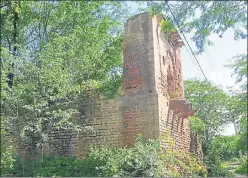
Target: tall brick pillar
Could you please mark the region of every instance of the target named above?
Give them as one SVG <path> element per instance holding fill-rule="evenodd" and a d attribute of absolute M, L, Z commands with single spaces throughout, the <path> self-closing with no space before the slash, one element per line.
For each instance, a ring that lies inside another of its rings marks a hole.
<path fill-rule="evenodd" d="M 184 96 L 181 61 L 181 54 L 180 47 L 184 45 L 178 33 L 167 34 L 161 30 L 160 22 L 164 18 L 161 16 L 155 16 L 151 17 L 148 13 L 144 13 L 136 15 L 125 24 L 125 28 L 123 48 L 124 64 L 123 71 L 125 96 L 121 97 L 122 109 L 121 107 L 123 127 L 121 128 L 122 132 L 124 145 L 133 145 L 136 135 L 139 133 L 143 134 L 145 138 L 156 138 L 168 129 L 176 142 L 176 147 L 189 150 L 190 139 L 189 128 L 189 124 L 187 118 L 192 112 L 191 105 L 186 102 Z"/>
<path fill-rule="evenodd" d="M 123 137 L 123 145 L 132 145 L 135 141 L 135 139 L 139 133 L 145 138 L 157 138 L 159 135 L 158 104 L 158 98 L 156 90 L 155 81 L 154 47 L 153 40 L 153 21 L 148 13 L 142 13 L 137 15 L 129 20 L 125 25 L 125 29 L 123 47 L 123 52 L 124 62 L 123 66 L 124 90 L 125 96 L 121 97 L 121 109 L 123 126 L 122 126 L 121 130 Z"/>

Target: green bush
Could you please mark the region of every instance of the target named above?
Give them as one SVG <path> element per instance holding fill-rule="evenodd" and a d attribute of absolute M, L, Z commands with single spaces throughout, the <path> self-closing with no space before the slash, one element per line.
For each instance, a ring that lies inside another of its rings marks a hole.
<path fill-rule="evenodd" d="M 19 177 L 28 177 L 32 176 L 32 177 L 36 176 L 41 177 L 39 176 L 46 177 L 59 176 L 74 177 L 87 176 L 91 169 L 89 167 L 94 165 L 89 163 L 87 160 L 79 160 L 73 157 L 64 157 L 48 156 L 43 158 L 43 160 L 40 159 L 36 160 L 31 160 L 29 159 L 25 160 L 21 160 L 18 156 L 15 160 L 14 165 L 9 171 L 9 174 Z"/>
<path fill-rule="evenodd" d="M 109 177 L 113 176 L 124 177 L 157 177 L 164 176 L 162 177 L 171 176 L 206 176 L 207 171 L 202 163 L 198 163 L 197 159 L 194 156 L 179 150 L 173 150 L 174 143 L 172 139 L 168 133 L 166 133 L 158 140 L 153 140 L 143 141 L 141 136 L 138 137 L 134 146 L 130 148 L 122 148 L 118 149 L 105 146 L 100 148 L 96 147 L 91 148 L 91 152 L 86 160 L 95 165 L 95 170 L 91 171 L 95 174 L 90 175 L 97 176 L 102 176 Z M 166 139 L 168 147 L 165 149 L 161 150 L 160 143 Z"/>
<path fill-rule="evenodd" d="M 209 167 L 208 176 L 215 177 L 220 177 L 218 176 L 225 177 L 232 177 L 235 175 L 230 171 L 228 169 L 228 167 L 224 167 L 223 161 L 224 162 L 231 161 L 238 157 L 239 153 L 238 152 L 238 144 L 239 136 L 218 136 L 213 139 L 208 146 L 205 155 L 205 162 L 208 167 Z"/>
<path fill-rule="evenodd" d="M 13 156 L 15 152 L 15 147 L 13 144 L 13 139 L 9 136 L 8 129 L 7 119 L 4 117 L 2 117 L 1 120 L 1 135 L 0 139 L 1 145 L 1 176 L 5 174 L 8 174 L 9 169 L 13 166 L 14 160 Z"/>
<path fill-rule="evenodd" d="M 108 146 L 104 146 L 100 148 L 96 147 L 92 148 L 87 160 L 94 164 L 95 167 L 94 176 L 108 176 L 106 177 L 115 176 L 119 176 L 130 177 L 137 176 L 141 177 L 154 176 L 164 176 L 163 169 L 163 163 L 159 156 L 160 145 L 159 141 L 153 140 L 148 140 L 147 142 L 143 142 L 141 137 L 138 137 L 135 145 L 131 148 L 122 148 L 118 149 L 109 147 Z"/>
<path fill-rule="evenodd" d="M 235 171 L 236 173 L 246 175 L 248 174 L 247 170 L 248 168 L 247 161 L 247 157 L 244 157 L 242 161 L 242 163 Z"/>
<path fill-rule="evenodd" d="M 228 170 L 228 168 L 224 168 L 218 165 L 218 166 L 211 167 L 211 168 L 208 172 L 208 177 L 234 177 L 234 173 Z"/>
<path fill-rule="evenodd" d="M 12 176 L 19 177 L 30 177 L 34 176 L 34 174 L 35 166 L 37 162 L 34 160 L 29 159 L 23 160 L 16 156 L 15 158 L 14 156 L 14 159 L 13 166 L 8 169 L 6 173 L 7 174 L 14 175 Z"/>
<path fill-rule="evenodd" d="M 174 149 L 174 141 L 170 135 L 169 132 L 165 132 L 161 137 L 161 142 L 165 141 L 167 142 L 167 146 L 161 153 L 166 171 L 166 176 L 173 177 L 177 177 L 181 176 L 186 177 L 198 177 L 196 176 L 206 177 L 207 175 L 207 171 L 204 164 L 203 163 L 198 161 L 196 157 L 193 154 L 185 152 L 186 151 L 178 150 Z"/>
<path fill-rule="evenodd" d="M 63 176 L 67 177 L 71 176 L 75 177 L 80 175 L 83 170 L 84 166 L 83 165 L 84 162 L 79 160 L 74 159 L 76 158 L 66 157 L 45 157 L 43 160 L 43 162 L 39 160 L 37 164 L 37 166 L 35 170 L 35 176 L 42 176 L 46 177 L 59 176 Z"/>
<path fill-rule="evenodd" d="M 144 177 L 189 176 L 206 176 L 206 170 L 203 164 L 197 162 L 196 158 L 188 153 L 178 150 L 173 150 L 174 143 L 168 134 L 160 140 L 155 140 L 151 139 L 147 141 L 144 141 L 141 136 L 138 137 L 134 146 L 130 148 L 116 148 L 108 146 L 97 147 L 95 146 L 90 148 L 90 153 L 85 160 L 81 160 L 71 157 L 58 157 L 52 156 L 37 160 L 28 160 L 22 161 L 17 158 L 13 167 L 10 172 L 15 176 L 22 176 L 29 177 L 27 176 L 52 177 L 57 176 L 76 177 L 80 177 L 84 176 L 89 177 L 99 177 L 97 176 L 111 177 L 115 176 L 122 177 Z M 167 149 L 161 150 L 160 144 L 163 139 L 169 140 Z"/>
<path fill-rule="evenodd" d="M 240 137 L 238 141 L 238 145 L 240 150 L 242 150 L 242 152 L 247 152 L 247 148 L 248 150 L 247 145 L 248 141 L 247 140 L 247 134 L 248 136 L 247 131 L 247 117 L 243 117 L 245 118 L 242 118 L 240 124 L 241 122 L 241 126 Z"/>
<path fill-rule="evenodd" d="M 239 156 L 238 150 L 239 152 L 239 150 L 237 146 L 238 144 L 239 136 L 218 136 L 211 141 L 207 148 L 206 155 L 207 157 L 211 156 L 210 161 L 213 162 L 214 160 L 225 161 L 229 161 L 234 158 Z"/>

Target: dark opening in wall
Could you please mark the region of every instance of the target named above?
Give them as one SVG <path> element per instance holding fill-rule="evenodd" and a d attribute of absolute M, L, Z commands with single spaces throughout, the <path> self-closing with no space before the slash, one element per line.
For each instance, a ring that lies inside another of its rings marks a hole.
<path fill-rule="evenodd" d="M 165 67 L 165 57 L 163 55 L 163 64 Z"/>

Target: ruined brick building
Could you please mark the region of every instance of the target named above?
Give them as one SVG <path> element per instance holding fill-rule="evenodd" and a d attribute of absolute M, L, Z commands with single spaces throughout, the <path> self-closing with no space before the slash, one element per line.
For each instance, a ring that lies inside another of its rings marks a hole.
<path fill-rule="evenodd" d="M 160 23 L 163 17 L 157 16 L 152 17 L 147 13 L 143 13 L 137 15 L 130 19 L 125 23 L 125 28 L 123 48 L 123 55 L 124 59 L 123 70 L 123 92 L 120 96 L 113 99 L 86 99 L 78 103 L 76 107 L 78 107 L 81 113 L 79 121 L 82 126 L 93 126 L 94 132 L 78 134 L 60 131 L 54 131 L 49 136 L 50 143 L 47 151 L 63 155 L 72 155 L 80 158 L 84 158 L 91 143 L 113 145 L 119 147 L 133 144 L 137 135 L 141 133 L 145 139 L 152 138 L 158 138 L 165 130 L 169 130 L 175 141 L 175 147 L 186 151 L 190 151 L 190 136 L 188 116 L 194 114 L 191 106 L 184 98 L 184 93 L 181 60 L 181 46 L 184 45 L 177 32 L 169 35 L 162 31 Z"/>

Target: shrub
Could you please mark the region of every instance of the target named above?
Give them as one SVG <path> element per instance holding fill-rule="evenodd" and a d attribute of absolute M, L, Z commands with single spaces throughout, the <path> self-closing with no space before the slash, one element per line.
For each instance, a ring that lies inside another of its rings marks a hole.
<path fill-rule="evenodd" d="M 8 169 L 7 173 L 16 177 L 30 177 L 34 176 L 34 171 L 36 162 L 35 161 L 35 160 L 28 159 L 24 160 L 21 160 L 20 157 L 17 156 L 15 157 L 14 158 L 13 166 Z"/>
<path fill-rule="evenodd" d="M 207 148 L 205 158 L 205 162 L 208 167 L 209 167 L 208 176 L 215 177 L 220 177 L 218 176 L 225 177 L 233 177 L 234 175 L 230 170 L 229 172 L 228 167 L 226 167 L 223 163 L 223 162 L 230 161 L 237 157 L 238 157 L 238 153 L 237 142 L 239 138 L 238 136 L 218 136 L 211 141 Z"/>
<path fill-rule="evenodd" d="M 79 176 L 83 170 L 84 166 L 84 162 L 80 160 L 76 160 L 76 158 L 70 157 L 57 157 L 53 156 L 51 157 L 47 157 L 43 158 L 43 161 L 39 160 L 35 169 L 35 176 L 43 176 L 48 177 L 59 176 L 63 176 L 67 177 L 72 176 L 74 177 Z"/>
<path fill-rule="evenodd" d="M 96 169 L 94 176 L 102 176 L 137 177 L 154 177 L 167 176 L 207 176 L 207 171 L 202 163 L 199 163 L 196 158 L 192 155 L 179 150 L 173 150 L 174 143 L 168 133 L 165 133 L 163 137 L 159 140 L 153 140 L 143 141 L 141 136 L 138 137 L 135 144 L 133 148 L 122 148 L 118 149 L 105 146 L 101 148 L 95 147 L 91 149 L 91 152 L 87 160 L 94 164 Z M 165 149 L 161 150 L 160 144 L 163 139 L 170 142 L 167 143 L 168 147 Z"/>
<path fill-rule="evenodd" d="M 244 157 L 242 161 L 242 163 L 235 171 L 235 172 L 240 174 L 247 175 L 248 172 L 247 171 L 248 167 L 247 162 L 247 157 Z"/>
<path fill-rule="evenodd" d="M 0 139 L 1 145 L 1 176 L 5 174 L 8 174 L 10 168 L 11 169 L 13 166 L 14 160 L 13 156 L 15 152 L 15 147 L 13 143 L 14 143 L 13 139 L 9 136 L 8 129 L 7 119 L 4 117 L 2 117 L 1 122 L 1 132 L 0 130 L 1 135 Z"/>
<path fill-rule="evenodd" d="M 239 136 L 218 136 L 211 141 L 207 148 L 206 155 L 211 157 L 211 160 L 213 163 L 212 159 L 219 159 L 219 161 L 228 161 L 232 159 L 233 158 L 238 157 L 239 153 L 238 154 L 238 149 L 237 145 L 238 145 Z"/>
<path fill-rule="evenodd" d="M 228 168 L 220 167 L 222 166 L 216 165 L 218 166 L 211 167 L 211 168 L 208 173 L 208 176 L 211 177 L 234 177 L 234 173 L 228 170 Z"/>
<path fill-rule="evenodd" d="M 242 152 L 246 152 L 247 154 L 247 142 L 248 144 L 247 137 L 248 134 L 247 133 L 248 128 L 247 130 L 247 117 L 243 117 L 245 118 L 242 118 L 240 124 L 241 122 L 241 126 L 240 137 L 238 141 L 238 146 L 240 147 L 238 147 Z"/>
<path fill-rule="evenodd" d="M 99 177 L 97 176 L 111 177 L 115 176 L 122 177 L 143 177 L 188 176 L 206 176 L 206 170 L 203 164 L 198 162 L 194 156 L 179 150 L 173 150 L 174 144 L 172 139 L 167 132 L 160 140 L 155 140 L 151 139 L 147 141 L 144 141 L 141 136 L 138 137 L 134 146 L 130 148 L 116 148 L 108 146 L 97 147 L 95 146 L 90 148 L 90 152 L 85 160 L 81 160 L 71 157 L 58 157 L 52 156 L 43 158 L 43 160 L 26 160 L 23 162 L 18 159 L 17 158 L 11 174 L 18 176 L 26 176 L 24 177 L 33 176 L 52 177 L 57 176 L 76 177 L 80 177 L 84 176 L 89 177 Z M 163 139 L 166 139 L 168 147 L 165 149 L 161 150 L 160 144 Z"/>
<path fill-rule="evenodd" d="M 170 132 L 166 132 L 161 136 L 161 141 L 166 141 L 167 143 L 167 147 L 163 150 L 161 154 L 162 154 L 163 160 L 166 168 L 167 176 L 188 176 L 186 177 L 195 176 L 202 176 L 206 177 L 207 175 L 207 170 L 202 162 L 199 162 L 195 156 L 193 154 L 185 152 L 182 150 L 178 150 L 174 149 L 174 142 L 169 133 Z"/>
<path fill-rule="evenodd" d="M 101 148 L 96 147 L 92 148 L 88 158 L 86 159 L 95 165 L 96 171 L 95 169 L 96 176 L 109 176 L 107 177 L 113 176 L 136 177 L 162 176 L 164 175 L 163 170 L 163 163 L 159 157 L 159 153 L 160 145 L 158 141 L 154 140 L 148 140 L 147 142 L 143 142 L 142 137 L 138 137 L 135 144 L 133 148 L 122 148 L 118 149 L 105 146 Z"/>

